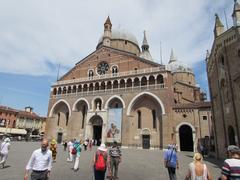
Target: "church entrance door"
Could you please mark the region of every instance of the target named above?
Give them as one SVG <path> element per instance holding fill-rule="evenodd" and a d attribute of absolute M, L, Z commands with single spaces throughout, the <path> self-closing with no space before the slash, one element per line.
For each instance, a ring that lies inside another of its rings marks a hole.
<path fill-rule="evenodd" d="M 101 144 L 101 140 L 102 136 L 101 138 L 102 134 L 102 126 L 100 126 L 94 125 L 93 128 L 93 139 L 97 140 L 97 144 L 98 146 Z"/>
<path fill-rule="evenodd" d="M 193 151 L 193 133 L 191 127 L 187 125 L 182 125 L 179 130 L 180 142 L 180 150 L 183 151 Z"/>
<path fill-rule="evenodd" d="M 90 121 L 92 125 L 92 138 L 97 141 L 97 145 L 100 145 L 102 141 L 102 127 L 103 121 L 101 117 L 96 115 L 97 116 L 93 116 Z"/>
<path fill-rule="evenodd" d="M 62 139 L 63 133 L 61 132 L 59 132 L 57 136 L 57 143 L 62 143 Z"/>
<path fill-rule="evenodd" d="M 143 149 L 149 149 L 150 147 L 150 135 L 142 135 L 142 145 Z"/>

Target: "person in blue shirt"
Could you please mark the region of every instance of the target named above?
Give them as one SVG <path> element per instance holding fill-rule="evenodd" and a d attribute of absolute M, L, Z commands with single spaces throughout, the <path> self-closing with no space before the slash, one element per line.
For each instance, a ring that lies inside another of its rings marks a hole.
<path fill-rule="evenodd" d="M 172 180 L 176 180 L 176 167 L 178 170 L 179 166 L 178 162 L 176 146 L 174 145 L 168 145 L 168 148 L 166 152 L 165 150 L 164 157 L 164 164 L 167 169 L 168 169 L 169 179 Z"/>
<path fill-rule="evenodd" d="M 74 142 L 73 148 L 75 148 L 76 152 L 75 156 L 74 154 L 74 161 L 75 159 L 74 164 L 73 170 L 76 171 L 74 172 L 78 171 L 79 167 L 79 162 L 81 151 L 81 146 L 80 141 L 75 141 L 75 144 Z"/>

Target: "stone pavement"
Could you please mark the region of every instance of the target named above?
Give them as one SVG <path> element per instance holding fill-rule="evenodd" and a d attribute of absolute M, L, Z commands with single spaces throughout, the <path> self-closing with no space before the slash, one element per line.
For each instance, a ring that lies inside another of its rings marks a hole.
<path fill-rule="evenodd" d="M 163 151 L 159 150 L 149 150 L 127 149 L 122 149 L 123 160 L 119 168 L 119 178 L 123 180 L 167 180 L 168 176 L 166 168 L 164 168 L 163 163 Z M 67 153 L 63 151 L 63 146 L 59 145 L 58 146 L 57 162 L 53 163 L 53 167 L 51 175 L 50 180 L 93 180 L 91 164 L 94 153 L 96 149 L 95 147 L 92 151 L 83 151 L 80 158 L 80 162 L 79 171 L 75 172 L 71 169 L 74 164 L 66 162 Z M 23 179 L 25 167 L 33 151 L 34 150 L 40 147 L 40 142 L 11 142 L 12 145 L 10 151 L 9 157 L 7 163 L 8 167 L 0 170 L 0 180 L 19 180 Z M 183 180 L 187 171 L 188 165 L 192 160 L 192 153 L 186 152 L 180 152 L 178 153 L 180 164 L 180 168 L 177 172 L 178 179 Z M 213 176 L 214 180 L 219 177 L 221 172 L 220 167 L 222 165 L 222 161 L 217 161 L 210 159 L 206 162 Z"/>

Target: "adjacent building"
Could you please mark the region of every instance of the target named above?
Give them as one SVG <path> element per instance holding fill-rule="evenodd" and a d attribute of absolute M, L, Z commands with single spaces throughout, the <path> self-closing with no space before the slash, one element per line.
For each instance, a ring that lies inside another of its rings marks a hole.
<path fill-rule="evenodd" d="M 34 135 L 44 134 L 45 129 L 46 119 L 45 117 L 42 117 L 38 115 L 32 111 L 34 109 L 31 107 L 26 107 L 24 111 L 19 111 L 18 114 L 16 123 L 16 127 L 18 128 L 27 130 L 28 133 Z"/>
<path fill-rule="evenodd" d="M 215 22 L 214 35 L 214 40 L 210 54 L 207 54 L 207 72 L 208 76 L 211 99 L 212 103 L 213 121 L 214 132 L 216 152 L 217 157 L 222 158 L 226 157 L 226 147 L 229 145 L 240 145 L 240 109 L 239 111 L 240 103 L 240 1 L 235 0 L 234 5 L 232 17 L 233 19 L 233 26 L 226 30 L 218 15 L 216 14 Z"/>
<path fill-rule="evenodd" d="M 35 134 L 33 135 L 43 134 L 45 130 L 46 121 L 46 117 L 41 117 L 32 111 L 34 109 L 31 107 L 26 107 L 24 111 L 15 109 L 5 106 L 0 106 L 0 134 L 4 135 L 5 134 L 9 134 L 13 136 L 19 136 L 19 135 L 23 136 L 30 135 Z"/>
<path fill-rule="evenodd" d="M 178 144 L 180 150 L 195 151 L 199 143 L 203 143 L 208 148 L 211 134 L 211 106 L 210 102 L 205 102 L 205 95 L 195 81 L 195 76 L 191 68 L 182 63 L 177 59 L 172 50 L 168 65 L 158 64 L 151 55 L 149 45 L 144 31 L 142 45 L 140 48 L 136 37 L 128 31 L 123 29 L 113 29 L 109 16 L 104 24 L 104 31 L 97 44 L 96 50 L 81 60 L 68 72 L 52 85 L 50 95 L 46 128 L 46 136 L 49 138 L 56 138 L 58 142 L 72 138 L 83 139 L 95 139 L 99 142 L 111 143 L 115 140 L 127 147 L 148 148 L 164 148 L 168 144 L 173 142 Z"/>

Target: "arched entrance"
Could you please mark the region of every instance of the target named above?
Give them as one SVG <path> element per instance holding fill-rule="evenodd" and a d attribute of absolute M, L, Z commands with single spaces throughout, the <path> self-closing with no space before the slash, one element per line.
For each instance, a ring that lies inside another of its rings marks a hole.
<path fill-rule="evenodd" d="M 179 129 L 180 146 L 180 150 L 183 151 L 193 151 L 193 133 L 191 127 L 187 125 L 182 125 Z"/>
<path fill-rule="evenodd" d="M 91 125 L 92 123 L 92 138 L 97 141 L 97 145 L 100 145 L 102 140 L 102 129 L 103 121 L 101 117 L 97 115 L 93 116 L 90 120 Z"/>

